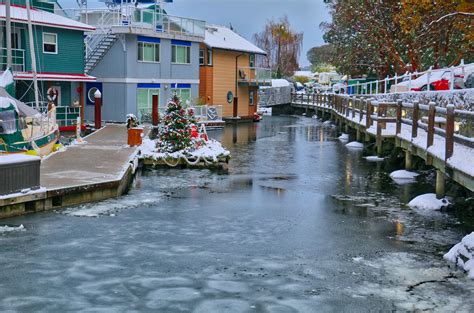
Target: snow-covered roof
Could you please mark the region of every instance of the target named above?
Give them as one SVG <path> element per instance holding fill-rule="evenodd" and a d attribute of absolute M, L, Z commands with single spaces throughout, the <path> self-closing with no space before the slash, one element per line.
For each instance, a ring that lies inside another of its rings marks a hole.
<path fill-rule="evenodd" d="M 0 156 L 0 164 L 3 165 L 13 164 L 27 162 L 36 161 L 40 161 L 41 159 L 40 157 L 23 154 L 14 154 L 10 155 L 4 155 Z"/>
<path fill-rule="evenodd" d="M 32 8 L 31 11 L 31 16 L 32 24 L 52 27 L 59 28 L 79 30 L 86 31 L 91 31 L 95 29 L 95 28 L 86 24 L 78 22 L 60 15 L 55 14 L 38 9 Z M 21 23 L 27 23 L 27 11 L 25 7 L 15 5 L 11 5 L 11 21 Z M 5 20 L 6 17 L 5 6 L 4 4 L 0 4 L 0 20 Z"/>
<path fill-rule="evenodd" d="M 285 79 L 272 79 L 271 81 L 272 87 L 286 87 L 290 86 L 290 82 L 289 82 Z"/>
<path fill-rule="evenodd" d="M 237 51 L 246 52 L 265 55 L 267 53 L 255 45 L 232 30 L 224 26 L 216 25 L 207 25 L 206 27 L 205 38 L 204 42 L 208 47 L 229 50 Z"/>

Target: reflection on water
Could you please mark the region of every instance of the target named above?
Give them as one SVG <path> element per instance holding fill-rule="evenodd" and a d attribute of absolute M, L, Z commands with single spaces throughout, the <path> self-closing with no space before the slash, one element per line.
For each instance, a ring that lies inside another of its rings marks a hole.
<path fill-rule="evenodd" d="M 362 159 L 364 152 L 349 150 L 338 140 L 335 128 L 314 119 L 299 117 L 267 117 L 260 123 L 229 125 L 225 129 L 208 131 L 211 136 L 220 140 L 231 150 L 232 158 L 228 174 L 206 170 L 145 170 L 138 176 L 130 193 L 121 198 L 53 212 L 11 219 L 4 224 L 25 226 L 25 231 L 0 233 L 0 280 L 0 310 L 57 312 L 90 309 L 107 311 L 220 312 L 263 312 L 366 311 L 405 310 L 467 311 L 474 306 L 472 292 L 474 285 L 463 273 L 448 267 L 442 259 L 442 253 L 472 227 L 472 217 L 463 209 L 422 216 L 404 205 L 415 195 L 433 190 L 430 174 L 421 176 L 416 183 L 399 186 L 387 176 L 397 166 L 387 162 L 375 163 Z"/>

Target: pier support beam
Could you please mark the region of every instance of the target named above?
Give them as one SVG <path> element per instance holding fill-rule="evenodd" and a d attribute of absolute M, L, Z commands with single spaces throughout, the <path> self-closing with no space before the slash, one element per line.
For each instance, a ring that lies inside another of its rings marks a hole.
<path fill-rule="evenodd" d="M 437 170 L 436 173 L 436 195 L 438 199 L 443 198 L 445 195 L 445 177 L 443 173 L 439 170 Z"/>
<path fill-rule="evenodd" d="M 356 131 L 356 141 L 360 142 L 361 140 L 361 132 L 359 128 L 357 128 Z"/>
<path fill-rule="evenodd" d="M 345 133 L 348 134 L 349 132 L 349 126 L 347 122 L 345 125 Z"/>
<path fill-rule="evenodd" d="M 413 157 L 411 152 L 407 150 L 405 152 L 405 169 L 407 170 L 411 170 L 413 165 Z"/>
<path fill-rule="evenodd" d="M 370 142 L 370 137 L 369 133 L 366 132 L 364 136 L 364 141 L 366 142 Z"/>

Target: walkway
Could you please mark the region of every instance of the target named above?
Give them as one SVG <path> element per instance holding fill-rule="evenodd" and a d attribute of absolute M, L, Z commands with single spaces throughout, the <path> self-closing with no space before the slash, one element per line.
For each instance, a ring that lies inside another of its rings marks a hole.
<path fill-rule="evenodd" d="M 51 190 L 74 187 L 120 180 L 129 166 L 131 159 L 137 151 L 136 147 L 130 148 L 127 144 L 127 131 L 124 125 L 109 124 L 103 128 L 84 139 L 87 143 L 68 147 L 66 151 L 54 154 L 42 162 L 41 169 L 41 186 Z"/>

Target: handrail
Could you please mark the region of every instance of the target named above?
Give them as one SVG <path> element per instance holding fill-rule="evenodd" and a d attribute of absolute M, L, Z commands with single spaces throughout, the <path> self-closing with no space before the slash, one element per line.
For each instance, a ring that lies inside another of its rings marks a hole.
<path fill-rule="evenodd" d="M 376 124 L 376 143 L 377 147 L 381 146 L 382 134 L 383 129 L 390 123 L 395 123 L 395 134 L 397 138 L 413 140 L 418 137 L 419 129 L 426 131 L 426 151 L 434 144 L 435 135 L 444 138 L 444 162 L 448 166 L 448 160 L 453 156 L 455 143 L 470 148 L 474 148 L 474 138 L 464 135 L 460 127 L 460 121 L 464 121 L 474 126 L 474 112 L 465 110 L 455 109 L 453 105 L 449 105 L 445 108 L 437 106 L 433 101 L 427 105 L 423 105 L 416 102 L 410 103 L 401 101 L 393 102 L 385 102 L 368 99 L 362 99 L 345 95 L 335 95 L 317 94 L 309 95 L 292 93 L 292 103 L 313 106 L 328 109 L 340 116 L 358 123 L 367 130 Z M 410 126 L 410 138 L 402 137 L 402 125 Z M 359 113 L 359 119 L 355 116 Z M 362 121 L 365 116 L 365 122 Z"/>

